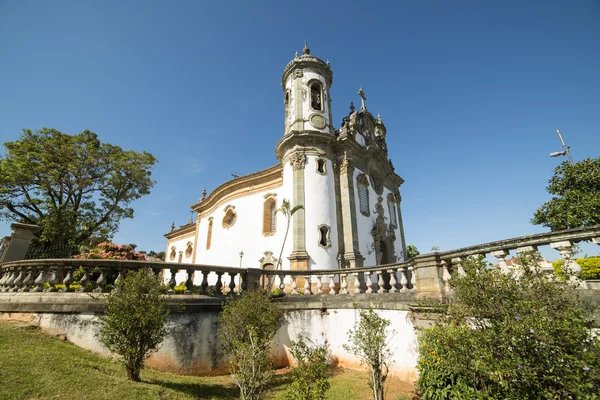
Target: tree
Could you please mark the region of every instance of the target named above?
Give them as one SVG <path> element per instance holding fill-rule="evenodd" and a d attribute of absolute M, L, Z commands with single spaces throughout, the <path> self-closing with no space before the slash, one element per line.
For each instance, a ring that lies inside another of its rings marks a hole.
<path fill-rule="evenodd" d="M 64 134 L 54 129 L 44 128 L 38 131 L 24 130 L 19 141 L 4 143 L 6 154 L 0 161 L 0 220 L 40 225 L 37 241 L 41 244 L 67 244 L 76 245 L 87 244 L 95 238 L 96 242 L 110 238 L 118 228 L 119 221 L 124 218 L 133 218 L 133 209 L 128 206 L 135 200 L 149 193 L 155 182 L 150 179 L 150 170 L 157 160 L 150 154 L 146 152 L 126 151 L 117 146 L 100 142 L 96 134 L 88 130 L 75 135 Z"/>
<path fill-rule="evenodd" d="M 263 292 L 257 290 L 244 293 L 241 298 L 227 300 L 219 319 L 220 325 L 218 333 L 224 351 L 230 358 L 230 371 L 233 379 L 240 390 L 241 400 L 254 400 L 259 398 L 263 389 L 273 375 L 273 364 L 270 357 L 271 346 L 276 332 L 283 322 L 284 312 L 281 307 L 271 301 Z"/>
<path fill-rule="evenodd" d="M 279 268 L 275 268 L 277 269 L 282 268 L 282 263 L 281 261 L 285 244 L 286 242 L 292 217 L 296 212 L 300 210 L 304 210 L 303 205 L 297 205 L 292 208 L 288 199 L 282 199 L 282 206 L 277 210 L 280 212 L 286 217 L 286 229 L 285 234 L 280 253 L 277 263 L 278 263 Z"/>
<path fill-rule="evenodd" d="M 588 312 L 580 299 L 574 282 L 542 274 L 539 269 L 537 254 L 520 256 L 518 270 L 510 275 L 493 268 L 483 259 L 468 259 L 463 262 L 464 276 L 457 276 L 449 281 L 455 297 L 453 302 L 440 308 L 442 315 L 441 323 L 423 330 L 419 343 L 418 367 L 420 374 L 417 386 L 424 400 L 458 398 L 477 399 L 596 399 L 600 393 L 600 339 L 592 333 Z"/>
<path fill-rule="evenodd" d="M 119 356 L 122 361 L 130 380 L 139 381 L 140 377 L 140 372 L 144 365 L 146 358 L 153 352 L 157 350 L 167 332 L 165 325 L 169 316 L 169 311 L 163 298 L 161 285 L 159 279 L 149 270 L 140 270 L 128 274 L 124 280 L 116 283 L 116 289 L 109 294 L 104 316 L 100 318 L 100 329 L 97 336 L 101 343 L 108 349 Z"/>
<path fill-rule="evenodd" d="M 369 386 L 372 390 L 373 394 L 373 400 L 384 400 L 384 385 L 388 375 L 392 354 L 389 346 L 394 333 L 393 331 L 388 332 L 390 321 L 381 317 L 371 308 L 368 310 L 361 310 L 359 319 L 356 323 L 354 328 L 348 332 L 349 345 L 342 345 L 345 350 L 355 355 L 369 370 Z"/>
<path fill-rule="evenodd" d="M 406 250 L 407 254 L 407 258 L 405 259 L 409 260 L 419 255 L 420 253 L 415 245 L 411 244 L 412 245 L 407 246 Z"/>
<path fill-rule="evenodd" d="M 326 391 L 331 387 L 328 378 L 329 362 L 330 356 L 327 342 L 321 345 L 314 344 L 310 340 L 300 336 L 299 340 L 291 343 L 291 353 L 297 365 L 292 372 L 292 381 L 286 393 L 286 398 L 290 400 L 324 400 Z"/>
<path fill-rule="evenodd" d="M 535 212 L 531 222 L 535 224 L 547 226 L 552 230 L 557 230 L 581 227 L 600 223 L 600 158 L 591 159 L 589 158 L 573 164 L 566 161 L 560 164 L 554 171 L 554 175 L 550 180 L 546 190 L 554 197 L 543 205 Z"/>

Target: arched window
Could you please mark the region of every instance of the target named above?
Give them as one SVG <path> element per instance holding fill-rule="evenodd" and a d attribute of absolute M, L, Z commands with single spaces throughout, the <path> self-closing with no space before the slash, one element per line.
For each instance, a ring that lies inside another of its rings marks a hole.
<path fill-rule="evenodd" d="M 192 256 L 193 248 L 192 242 L 188 242 L 186 246 L 186 249 L 185 254 L 186 258 L 188 258 Z"/>
<path fill-rule="evenodd" d="M 207 236 L 206 249 L 209 250 L 211 246 L 212 233 L 213 223 L 213 217 L 210 217 L 209 220 L 208 231 Z"/>
<path fill-rule="evenodd" d="M 231 227 L 236 223 L 237 219 L 237 214 L 234 210 L 236 206 L 228 205 L 225 209 L 225 215 L 223 219 L 222 224 L 223 228 L 229 229 Z"/>
<path fill-rule="evenodd" d="M 370 215 L 369 202 L 369 193 L 368 189 L 369 183 L 367 178 L 365 174 L 362 174 L 357 177 L 357 181 L 359 201 L 359 206 L 361 214 L 368 216 Z"/>
<path fill-rule="evenodd" d="M 176 247 L 174 246 L 172 246 L 171 249 L 169 256 L 169 260 L 172 261 L 174 261 L 176 256 Z"/>
<path fill-rule="evenodd" d="M 319 174 L 326 175 L 326 161 L 323 159 L 319 158 L 318 160 L 317 158 L 317 171 Z"/>
<path fill-rule="evenodd" d="M 310 89 L 311 96 L 310 97 L 311 104 L 311 108 L 318 111 L 322 111 L 322 96 L 322 89 L 320 84 L 316 82 L 315 82 L 311 84 Z"/>
<path fill-rule="evenodd" d="M 276 216 L 277 212 L 276 203 L 276 199 L 273 197 L 268 197 L 264 203 L 263 210 L 263 235 L 267 236 L 275 234 L 276 228 Z"/>
<path fill-rule="evenodd" d="M 319 237 L 319 246 L 324 248 L 328 248 L 331 246 L 330 237 L 330 227 L 327 225 L 323 224 L 318 227 Z"/>
<path fill-rule="evenodd" d="M 388 207 L 390 218 L 390 225 L 394 227 L 392 228 L 396 228 L 398 227 L 397 210 L 397 202 L 393 193 L 390 193 L 387 198 L 388 202 Z"/>

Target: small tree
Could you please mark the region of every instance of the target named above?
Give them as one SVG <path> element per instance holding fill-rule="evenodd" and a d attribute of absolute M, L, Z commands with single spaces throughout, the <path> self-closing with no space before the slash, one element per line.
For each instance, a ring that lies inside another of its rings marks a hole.
<path fill-rule="evenodd" d="M 259 291 L 250 291 L 235 299 L 229 299 L 225 305 L 219 319 L 220 325 L 218 334 L 224 351 L 230 358 L 230 370 L 233 380 L 239 388 L 241 399 L 246 400 L 253 400 L 258 399 L 265 386 L 271 378 L 274 370 L 270 352 L 275 334 L 283 322 L 284 310 Z"/>
<path fill-rule="evenodd" d="M 420 254 L 420 253 L 416 246 L 412 244 L 410 244 L 406 249 L 406 260 L 409 260 L 415 257 Z"/>
<path fill-rule="evenodd" d="M 292 208 L 290 202 L 286 199 L 282 199 L 282 206 L 277 210 L 280 212 L 286 217 L 286 229 L 279 257 L 277 262 L 279 267 L 278 269 L 282 267 L 282 261 L 281 263 L 282 256 L 289 231 L 289 229 L 293 215 L 298 211 L 305 208 L 301 205 L 297 205 Z"/>
<path fill-rule="evenodd" d="M 297 364 L 296 368 L 292 372 L 292 382 L 286 394 L 287 399 L 292 400 L 324 400 L 326 391 L 331 387 L 327 377 L 328 373 L 330 356 L 327 342 L 321 345 L 317 345 L 306 339 L 301 336 L 297 342 L 292 342 L 291 347 L 291 352 L 293 357 Z"/>
<path fill-rule="evenodd" d="M 141 270 L 128 274 L 124 280 L 117 283 L 116 289 L 109 294 L 104 316 L 100 320 L 100 330 L 97 335 L 101 343 L 121 358 L 130 380 L 140 381 L 140 372 L 144 365 L 146 358 L 153 352 L 157 350 L 167 332 L 165 325 L 169 315 L 169 311 L 161 294 L 161 286 L 158 278 L 154 276 L 150 270 Z"/>
<path fill-rule="evenodd" d="M 373 400 L 384 400 L 384 386 L 389 370 L 389 365 L 392 355 L 389 345 L 394 333 L 393 331 L 388 332 L 390 321 L 381 317 L 371 308 L 367 311 L 361 310 L 359 319 L 356 323 L 354 328 L 348 332 L 348 337 L 350 344 L 343 346 L 345 350 L 353 354 L 360 359 L 361 363 L 367 366 L 369 370 L 369 386 L 372 390 L 373 394 Z"/>

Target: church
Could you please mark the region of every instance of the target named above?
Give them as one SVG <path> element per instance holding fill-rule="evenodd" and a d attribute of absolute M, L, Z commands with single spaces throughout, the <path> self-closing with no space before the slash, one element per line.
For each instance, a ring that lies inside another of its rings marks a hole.
<path fill-rule="evenodd" d="M 197 215 L 196 220 L 167 232 L 166 261 L 174 263 L 289 270 L 333 270 L 385 264 L 404 260 L 406 251 L 402 221 L 400 187 L 404 180 L 393 170 L 386 143 L 386 129 L 380 117 L 375 118 L 367 109 L 365 92 L 360 88 L 361 106 L 357 110 L 351 102 L 350 114 L 344 117 L 339 128 L 335 129 L 332 117 L 330 92 L 334 76 L 329 63 L 313 56 L 305 43 L 302 55 L 297 54 L 286 66 L 282 77 L 285 129 L 275 148 L 278 164 L 248 175 L 237 177 L 219 186 L 208 195 L 205 189 L 198 203 L 190 207 Z M 300 206 L 290 219 L 280 210 L 285 201 L 292 208 Z"/>

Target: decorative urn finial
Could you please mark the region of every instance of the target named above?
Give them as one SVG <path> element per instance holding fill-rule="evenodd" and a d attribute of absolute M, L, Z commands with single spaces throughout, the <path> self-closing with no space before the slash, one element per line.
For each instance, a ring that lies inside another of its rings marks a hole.
<path fill-rule="evenodd" d="M 307 41 L 304 41 L 303 55 L 304 54 L 306 55 L 310 54 L 310 50 L 307 46 Z"/>

